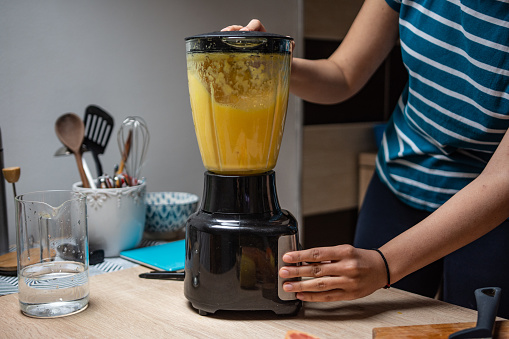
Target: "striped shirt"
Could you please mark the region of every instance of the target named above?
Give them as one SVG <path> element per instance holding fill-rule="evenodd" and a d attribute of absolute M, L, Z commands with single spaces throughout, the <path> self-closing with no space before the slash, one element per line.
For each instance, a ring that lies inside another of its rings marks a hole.
<path fill-rule="evenodd" d="M 409 80 L 388 123 L 377 158 L 377 174 L 399 198 L 411 206 L 432 212 L 480 174 L 496 149 L 509 125 L 509 0 L 385 0 L 399 15 L 399 31 L 403 61 L 409 75 Z"/>

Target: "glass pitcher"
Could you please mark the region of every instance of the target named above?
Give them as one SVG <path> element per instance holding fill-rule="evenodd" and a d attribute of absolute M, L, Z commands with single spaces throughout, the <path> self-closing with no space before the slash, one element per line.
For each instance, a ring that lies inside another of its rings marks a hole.
<path fill-rule="evenodd" d="M 262 173 L 273 169 L 276 164 L 283 134 L 289 94 L 289 80 L 291 60 L 291 42 L 292 38 L 264 32 L 239 31 L 235 32 L 218 32 L 199 35 L 186 38 L 187 69 L 191 105 L 196 135 L 203 163 L 207 170 L 218 174 L 229 175 L 248 175 Z"/>

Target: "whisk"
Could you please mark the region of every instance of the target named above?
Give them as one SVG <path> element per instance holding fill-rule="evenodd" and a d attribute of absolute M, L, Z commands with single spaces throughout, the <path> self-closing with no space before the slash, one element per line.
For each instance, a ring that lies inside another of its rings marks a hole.
<path fill-rule="evenodd" d="M 140 116 L 128 116 L 122 123 L 118 132 L 117 139 L 119 148 L 122 155 L 126 155 L 122 160 L 124 161 L 126 174 L 131 177 L 134 185 L 140 178 L 141 169 L 145 163 L 145 159 L 149 143 L 150 137 L 146 123 Z"/>

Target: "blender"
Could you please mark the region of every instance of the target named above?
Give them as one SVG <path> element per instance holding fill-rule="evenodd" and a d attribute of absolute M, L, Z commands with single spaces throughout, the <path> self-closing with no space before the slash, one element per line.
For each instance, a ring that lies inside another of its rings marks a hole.
<path fill-rule="evenodd" d="M 207 33 L 186 38 L 186 54 L 189 91 L 195 131 L 203 163 L 205 167 L 203 197 L 198 211 L 189 218 L 186 225 L 186 248 L 184 294 L 199 314 L 204 315 L 221 310 L 268 310 L 280 315 L 296 315 L 303 304 L 292 294 L 281 289 L 284 281 L 277 273 L 284 264 L 281 259 L 284 253 L 298 249 L 298 228 L 296 219 L 287 211 L 280 208 L 277 195 L 274 171 L 282 139 L 288 101 L 292 38 L 264 32 L 238 31 Z"/>

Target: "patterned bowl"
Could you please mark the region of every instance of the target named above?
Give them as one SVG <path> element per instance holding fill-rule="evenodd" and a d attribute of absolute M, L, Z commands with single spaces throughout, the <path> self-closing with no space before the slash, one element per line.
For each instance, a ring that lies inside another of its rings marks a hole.
<path fill-rule="evenodd" d="M 149 239 L 159 239 L 170 240 L 178 238 L 184 235 L 186 222 L 190 215 L 197 210 L 199 200 L 198 196 L 190 193 L 178 192 L 150 192 L 145 195 L 146 211 L 145 237 Z"/>

